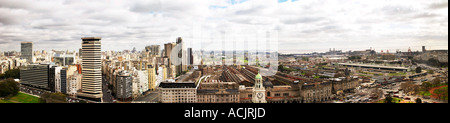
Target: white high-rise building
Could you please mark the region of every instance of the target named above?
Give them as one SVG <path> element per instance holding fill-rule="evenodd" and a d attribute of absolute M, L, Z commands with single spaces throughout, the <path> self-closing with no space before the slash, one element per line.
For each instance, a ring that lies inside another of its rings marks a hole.
<path fill-rule="evenodd" d="M 82 61 L 82 74 L 81 93 L 78 93 L 78 96 L 85 97 L 89 98 L 96 101 L 101 101 L 102 96 L 102 73 L 101 69 L 102 65 L 101 58 L 101 38 L 99 37 L 84 37 L 86 38 L 82 38 L 82 53 L 81 57 Z"/>

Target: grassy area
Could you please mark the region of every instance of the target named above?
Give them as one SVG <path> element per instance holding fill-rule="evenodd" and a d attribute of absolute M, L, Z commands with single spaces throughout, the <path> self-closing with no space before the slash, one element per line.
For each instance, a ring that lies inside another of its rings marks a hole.
<path fill-rule="evenodd" d="M 1 100 L 0 98 L 0 103 L 13 103 L 13 102 L 6 100 Z"/>
<path fill-rule="evenodd" d="M 394 103 L 398 103 L 402 101 L 403 101 L 403 99 L 395 98 L 393 98 L 392 102 Z M 384 103 L 384 99 L 380 100 L 375 103 Z"/>
<path fill-rule="evenodd" d="M 423 91 L 419 92 L 419 95 L 429 96 L 433 95 L 428 91 Z"/>
<path fill-rule="evenodd" d="M 10 100 L 22 103 L 39 103 L 40 101 L 41 100 L 37 97 L 30 95 L 20 92 L 18 94 L 14 96 L 9 98 L 9 100 Z"/>

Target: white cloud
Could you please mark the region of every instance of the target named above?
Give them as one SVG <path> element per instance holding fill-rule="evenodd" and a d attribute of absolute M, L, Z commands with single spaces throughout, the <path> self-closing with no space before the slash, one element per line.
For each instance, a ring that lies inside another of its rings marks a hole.
<path fill-rule="evenodd" d="M 223 35 L 231 35 L 239 41 L 246 39 L 250 42 L 257 40 L 252 37 L 256 31 L 278 31 L 279 49 L 283 51 L 325 51 L 331 48 L 347 50 L 364 49 L 370 47 L 379 47 L 376 49 L 405 49 L 409 47 L 418 49 L 423 45 L 448 49 L 448 1 L 444 0 L 435 1 L 423 0 L 393 0 L 371 1 L 349 0 L 303 0 L 294 2 L 290 1 L 279 3 L 275 0 L 259 0 L 237 1 L 234 5 L 228 0 L 138 0 L 134 1 L 106 0 L 69 0 L 63 1 L 45 0 L 41 1 L 27 0 L 0 0 L 0 50 L 20 50 L 20 41 L 34 41 L 36 45 L 36 50 L 48 49 L 75 50 L 81 47 L 80 38 L 84 36 L 98 36 L 103 37 L 103 50 L 119 50 L 136 48 L 143 49 L 145 45 L 160 44 L 174 42 L 176 37 L 183 37 L 189 47 L 196 47 L 200 42 L 222 41 Z"/>

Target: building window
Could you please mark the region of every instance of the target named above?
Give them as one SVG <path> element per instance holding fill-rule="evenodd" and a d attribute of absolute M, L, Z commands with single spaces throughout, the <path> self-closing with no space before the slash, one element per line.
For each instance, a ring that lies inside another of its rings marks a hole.
<path fill-rule="evenodd" d="M 276 92 L 275 97 L 280 97 L 280 95 L 281 94 L 277 93 Z"/>

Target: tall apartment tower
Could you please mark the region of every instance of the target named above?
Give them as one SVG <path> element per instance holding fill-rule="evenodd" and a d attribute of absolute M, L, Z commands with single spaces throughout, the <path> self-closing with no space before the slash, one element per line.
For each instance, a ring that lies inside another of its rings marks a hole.
<path fill-rule="evenodd" d="M 148 89 L 154 91 L 156 88 L 156 73 L 155 66 L 153 65 L 148 65 L 147 68 L 148 66 L 147 70 L 148 70 L 147 74 L 148 72 Z"/>
<path fill-rule="evenodd" d="M 22 59 L 26 59 L 27 61 L 27 63 L 33 63 L 33 43 L 31 42 L 21 42 L 21 54 L 20 58 Z"/>
<path fill-rule="evenodd" d="M 85 37 L 80 39 L 82 39 L 82 56 L 81 54 L 82 62 L 82 73 L 81 92 L 77 94 L 79 96 L 87 98 L 91 100 L 97 101 L 101 101 L 102 95 L 102 73 L 101 69 L 102 65 L 101 60 L 101 37 Z"/>

